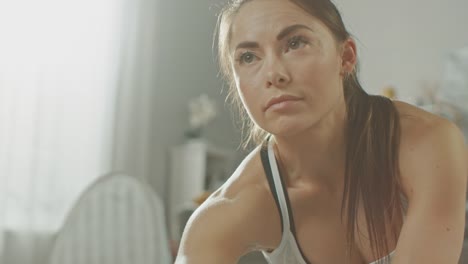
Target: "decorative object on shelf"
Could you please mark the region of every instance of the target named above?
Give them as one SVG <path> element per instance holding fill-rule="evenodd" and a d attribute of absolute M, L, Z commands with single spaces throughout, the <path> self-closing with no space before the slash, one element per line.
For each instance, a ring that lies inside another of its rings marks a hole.
<path fill-rule="evenodd" d="M 452 104 L 446 102 L 440 101 L 438 101 L 438 102 L 434 104 L 426 105 L 420 107 L 427 111 L 433 113 L 449 120 L 453 122 L 458 125 L 459 125 L 462 119 L 462 115 L 458 108 Z"/>
<path fill-rule="evenodd" d="M 445 60 L 442 80 L 440 90 L 440 96 L 444 99 L 454 103 L 456 105 L 467 110 L 468 110 L 468 46 L 466 47 L 449 53 Z"/>
<path fill-rule="evenodd" d="M 214 120 L 217 115 L 217 109 L 215 101 L 213 100 L 205 94 L 201 94 L 200 96 L 190 99 L 188 104 L 189 112 L 189 129 L 185 133 L 186 138 L 200 138 L 204 127 Z"/>
<path fill-rule="evenodd" d="M 450 52 L 446 58 L 443 69 L 443 75 L 439 92 L 440 99 L 450 103 L 456 108 L 459 113 L 459 119 L 457 123 L 464 133 L 467 141 L 468 139 L 468 45 L 466 47 Z"/>
<path fill-rule="evenodd" d="M 203 191 L 200 195 L 194 198 L 193 200 L 195 203 L 195 204 L 199 206 L 205 202 L 209 196 L 214 192 L 211 191 Z"/>
<path fill-rule="evenodd" d="M 438 96 L 439 87 L 440 87 L 439 83 L 435 81 L 434 81 L 425 80 L 421 82 L 421 94 L 417 97 L 416 102 L 417 105 L 424 108 L 424 106 L 432 105 L 436 104 L 440 102 L 440 98 Z"/>
<path fill-rule="evenodd" d="M 422 93 L 417 99 L 416 104 L 425 110 L 443 117 L 450 120 L 460 127 L 468 141 L 468 47 L 466 47 L 449 53 L 445 60 L 441 81 L 425 81 L 422 85 Z"/>
<path fill-rule="evenodd" d="M 440 84 L 435 81 L 424 81 L 422 87 L 422 95 L 418 97 L 416 104 L 421 108 L 427 111 L 445 118 L 457 124 L 457 125 L 461 122 L 462 117 L 461 113 L 459 109 L 453 102 L 446 100 L 440 96 Z"/>
<path fill-rule="evenodd" d="M 388 86 L 383 88 L 381 94 L 386 97 L 393 100 L 394 99 L 396 99 L 396 89 L 392 86 Z"/>

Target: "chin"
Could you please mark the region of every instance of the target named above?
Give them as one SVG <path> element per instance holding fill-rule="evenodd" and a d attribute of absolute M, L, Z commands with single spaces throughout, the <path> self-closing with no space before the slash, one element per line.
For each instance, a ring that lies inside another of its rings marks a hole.
<path fill-rule="evenodd" d="M 269 127 L 265 130 L 272 134 L 276 136 L 283 137 L 291 137 L 296 136 L 302 134 L 312 126 L 314 125 L 309 122 L 305 122 L 305 120 L 303 119 L 298 119 L 294 120 L 284 120 L 281 122 L 273 122 L 275 123 L 269 125 Z"/>

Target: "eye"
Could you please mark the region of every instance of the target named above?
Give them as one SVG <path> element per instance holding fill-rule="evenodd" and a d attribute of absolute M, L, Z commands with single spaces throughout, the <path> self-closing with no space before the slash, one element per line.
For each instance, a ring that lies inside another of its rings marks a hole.
<path fill-rule="evenodd" d="M 301 36 L 294 36 L 288 40 L 287 47 L 288 49 L 295 50 L 300 48 L 309 43 L 308 40 Z"/>
<path fill-rule="evenodd" d="M 255 59 L 256 57 L 252 52 L 248 51 L 245 51 L 247 52 L 243 52 L 238 58 L 237 61 L 241 64 L 248 64 L 252 63 Z"/>

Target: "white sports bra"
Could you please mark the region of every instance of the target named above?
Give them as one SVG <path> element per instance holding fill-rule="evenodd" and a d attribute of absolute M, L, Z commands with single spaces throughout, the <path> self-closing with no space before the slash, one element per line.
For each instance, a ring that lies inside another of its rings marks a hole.
<path fill-rule="evenodd" d="M 289 202 L 287 198 L 286 189 L 283 185 L 279 172 L 273 148 L 273 141 L 268 139 L 268 147 L 266 148 L 263 146 L 261 150 L 261 158 L 270 187 L 280 211 L 282 222 L 282 238 L 278 247 L 271 252 L 263 251 L 262 252 L 269 264 L 312 264 L 305 257 L 297 243 L 295 235 L 295 229 Z M 388 262 L 382 262 L 390 264 L 394 251 L 387 256 L 381 259 L 375 261 L 369 264 L 375 264 L 387 258 Z"/>

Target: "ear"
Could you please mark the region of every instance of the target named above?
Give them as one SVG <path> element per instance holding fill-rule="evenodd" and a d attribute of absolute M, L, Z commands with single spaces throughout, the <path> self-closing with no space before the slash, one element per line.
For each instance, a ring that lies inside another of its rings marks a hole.
<path fill-rule="evenodd" d="M 343 76 L 347 74 L 351 74 L 354 70 L 357 62 L 357 50 L 355 41 L 351 38 L 346 39 L 341 45 L 341 75 Z"/>

